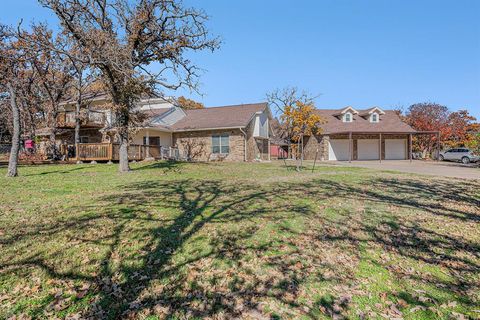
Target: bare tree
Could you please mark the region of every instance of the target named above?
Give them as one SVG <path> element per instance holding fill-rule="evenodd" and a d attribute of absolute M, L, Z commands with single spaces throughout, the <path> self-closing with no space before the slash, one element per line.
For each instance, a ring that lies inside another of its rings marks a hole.
<path fill-rule="evenodd" d="M 38 73 L 38 82 L 45 98 L 44 103 L 44 108 L 47 118 L 47 124 L 50 129 L 50 147 L 49 155 L 53 158 L 57 158 L 56 137 L 57 125 L 60 104 L 65 98 L 72 83 L 73 75 L 73 70 L 69 60 L 61 52 L 67 50 L 68 46 L 67 38 L 61 34 L 54 36 L 51 30 L 48 29 L 46 25 L 41 24 L 37 25 L 32 25 L 32 31 L 29 33 L 18 29 L 17 36 L 25 45 L 26 51 L 26 56 L 36 73 Z"/>
<path fill-rule="evenodd" d="M 276 108 L 277 113 L 280 113 L 279 122 L 280 132 L 280 136 L 287 140 L 289 151 L 296 149 L 297 159 L 301 159 L 297 163 L 297 171 L 299 171 L 303 161 L 303 139 L 306 134 L 307 136 L 319 131 L 318 124 L 323 122 L 322 118 L 314 113 L 315 107 L 314 101 L 317 96 L 313 96 L 305 91 L 301 91 L 295 87 L 287 87 L 283 89 L 277 89 L 271 93 L 267 93 L 267 100 L 270 105 Z M 296 142 L 298 145 L 292 145 L 292 142 Z"/>
<path fill-rule="evenodd" d="M 21 87 L 23 78 L 26 73 L 24 54 L 21 45 L 14 37 L 10 29 L 5 26 L 0 25 L 0 89 L 3 94 L 2 101 L 8 101 L 10 108 L 12 124 L 12 143 L 6 177 L 14 177 L 18 175 L 17 166 L 18 168 L 18 158 L 20 147 L 20 138 L 21 134 L 20 119 L 20 103 L 17 94 Z"/>
<path fill-rule="evenodd" d="M 39 0 L 42 5 L 52 10 L 60 20 L 63 32 L 72 38 L 85 55 L 88 65 L 99 70 L 111 96 L 114 115 L 114 129 L 120 142 L 120 157 L 119 172 L 129 171 L 128 159 L 129 127 L 132 123 L 131 111 L 135 108 L 135 104 L 143 93 L 156 91 L 160 88 L 176 90 L 182 86 L 197 90 L 198 69 L 186 56 L 187 51 L 213 50 L 219 47 L 219 41 L 215 38 L 211 38 L 205 24 L 208 18 L 202 11 L 183 7 L 181 1 L 171 0 Z"/>
<path fill-rule="evenodd" d="M 88 61 L 82 51 L 75 42 L 70 41 L 71 46 L 69 48 L 67 52 L 64 56 L 71 65 L 72 69 L 72 80 L 70 94 L 75 103 L 75 127 L 74 140 L 75 144 L 80 143 L 80 131 L 82 116 L 81 109 L 87 105 L 100 93 L 97 85 L 98 76 L 95 71 L 90 68 L 87 62 Z"/>

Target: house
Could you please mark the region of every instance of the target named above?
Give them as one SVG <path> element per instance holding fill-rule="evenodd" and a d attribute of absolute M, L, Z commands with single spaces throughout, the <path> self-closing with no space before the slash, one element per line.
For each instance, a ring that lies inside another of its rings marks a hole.
<path fill-rule="evenodd" d="M 80 143 L 100 143 L 110 140 L 105 129 L 111 127 L 113 118 L 112 112 L 108 107 L 110 100 L 107 94 L 103 93 L 97 94 L 87 94 L 82 98 L 84 103 L 81 110 L 80 116 L 81 120 L 80 125 Z M 75 114 L 76 100 L 66 100 L 60 104 L 59 110 L 56 117 L 56 138 L 57 144 L 74 144 L 75 120 Z M 166 111 L 174 105 L 166 99 L 153 97 L 144 97 L 138 102 L 137 110 L 146 112 L 148 116 L 153 116 Z M 43 137 L 49 137 L 52 128 L 45 127 L 36 131 L 36 136 Z"/>
<path fill-rule="evenodd" d="M 336 160 L 340 161 L 363 160 L 405 160 L 410 158 L 411 138 L 417 132 L 402 120 L 394 110 L 384 110 L 378 107 L 360 110 L 352 107 L 347 107 L 342 109 L 317 109 L 316 113 L 326 122 L 319 125 L 320 133 L 304 139 L 304 159 L 314 159 L 317 153 L 319 160 Z"/>
<path fill-rule="evenodd" d="M 217 160 L 238 161 L 270 160 L 270 138 L 271 132 L 270 123 L 272 116 L 267 103 L 250 104 L 215 107 L 202 109 L 186 110 L 174 106 L 164 113 L 150 118 L 135 135 L 132 143 L 152 144 L 152 139 L 163 147 L 173 146 L 186 158 L 201 161 L 213 161 Z"/>
<path fill-rule="evenodd" d="M 200 161 L 237 161 L 270 160 L 271 113 L 267 103 L 260 103 L 215 107 L 203 109 L 185 110 L 177 106 L 167 98 L 143 97 L 138 103 L 134 111 L 143 120 L 130 133 L 131 140 L 129 158 L 136 159 L 172 157 L 172 149 L 178 157 Z M 88 107 L 83 109 L 80 131 L 80 144 L 75 156 L 79 160 L 117 160 L 116 137 L 112 128 L 114 115 L 108 107 L 109 101 L 107 94 L 88 98 Z M 75 110 L 75 101 L 65 101 L 57 117 L 56 140 L 58 145 L 67 145 L 71 151 L 74 144 Z M 52 130 L 44 127 L 37 132 L 37 136 L 43 136 L 45 141 Z"/>

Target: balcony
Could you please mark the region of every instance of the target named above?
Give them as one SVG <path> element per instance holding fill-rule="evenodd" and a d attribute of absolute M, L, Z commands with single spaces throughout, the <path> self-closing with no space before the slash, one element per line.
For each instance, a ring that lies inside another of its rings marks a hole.
<path fill-rule="evenodd" d="M 101 128 L 105 126 L 105 115 L 103 112 L 95 111 L 87 111 L 80 114 L 80 121 L 81 127 L 86 128 Z M 57 116 L 57 127 L 62 128 L 75 128 L 75 112 L 71 111 L 66 111 L 64 112 L 60 112 Z"/>

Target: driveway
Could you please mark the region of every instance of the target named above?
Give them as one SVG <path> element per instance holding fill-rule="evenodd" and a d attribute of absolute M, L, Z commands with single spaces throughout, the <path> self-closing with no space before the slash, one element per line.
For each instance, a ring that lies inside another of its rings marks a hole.
<path fill-rule="evenodd" d="M 400 171 L 401 172 L 422 174 L 465 179 L 475 180 L 480 178 L 480 169 L 478 165 L 470 164 L 466 165 L 452 162 L 444 162 L 426 161 L 414 160 L 413 162 L 407 161 L 388 160 L 380 162 L 378 161 L 354 161 L 350 163 L 348 162 L 335 162 L 338 164 L 348 166 L 361 167 L 374 169 Z"/>

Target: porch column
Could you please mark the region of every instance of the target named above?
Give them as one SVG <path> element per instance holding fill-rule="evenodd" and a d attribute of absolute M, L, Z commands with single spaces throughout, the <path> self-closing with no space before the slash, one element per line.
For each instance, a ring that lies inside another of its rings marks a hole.
<path fill-rule="evenodd" d="M 381 164 L 382 160 L 382 133 L 380 133 L 379 136 L 379 161 Z"/>
<path fill-rule="evenodd" d="M 352 132 L 349 132 L 349 160 L 350 164 L 352 162 L 353 154 L 353 147 L 352 143 L 353 145 L 352 136 Z"/>
<path fill-rule="evenodd" d="M 409 151 L 409 159 L 411 163 L 412 161 L 412 150 L 413 152 L 412 143 L 412 134 L 409 134 L 409 146 L 408 151 L 409 149 L 408 153 Z"/>
<path fill-rule="evenodd" d="M 146 150 L 146 158 L 150 158 L 149 145 L 150 147 L 149 135 L 149 131 L 150 130 L 146 129 L 146 139 L 145 144 L 147 145 Z"/>

